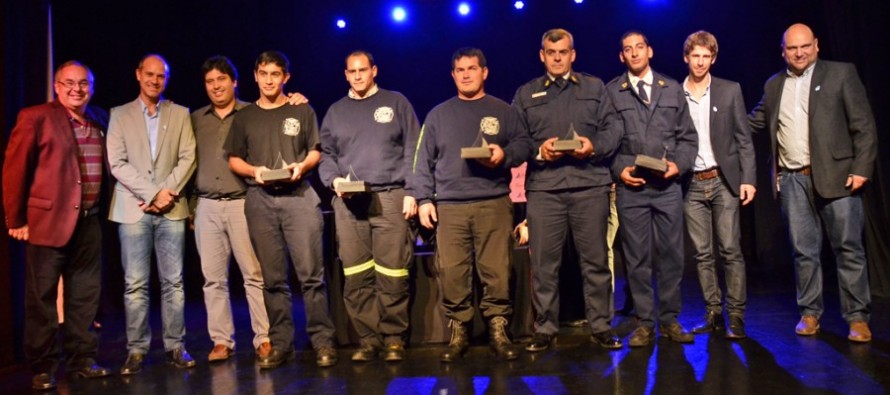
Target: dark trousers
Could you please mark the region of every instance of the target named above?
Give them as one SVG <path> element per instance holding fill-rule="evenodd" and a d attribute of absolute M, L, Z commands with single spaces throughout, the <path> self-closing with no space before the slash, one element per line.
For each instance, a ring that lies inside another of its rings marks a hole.
<path fill-rule="evenodd" d="M 509 292 L 512 220 L 512 203 L 508 196 L 470 203 L 448 204 L 437 204 L 438 218 L 436 260 L 440 273 L 440 285 L 447 317 L 462 322 L 468 322 L 473 319 L 474 311 L 472 303 L 473 283 L 472 271 L 474 266 L 483 287 L 483 295 L 479 304 L 484 317 L 507 316 L 512 312 Z"/>
<path fill-rule="evenodd" d="M 300 285 L 305 307 L 307 333 L 314 348 L 332 345 L 334 329 L 329 313 L 322 255 L 322 218 L 319 206 L 320 200 L 312 188 L 306 182 L 298 191 L 296 196 L 271 194 L 258 187 L 252 187 L 248 190 L 245 207 L 251 242 L 260 262 L 264 283 L 264 299 L 270 322 L 269 337 L 274 349 L 288 351 L 294 348 L 294 326 L 291 310 L 292 304 L 290 287 L 288 281 L 287 254 L 289 254 Z"/>
<path fill-rule="evenodd" d="M 617 201 L 620 225 L 619 231 L 628 273 L 628 278 L 637 314 L 643 326 L 654 327 L 655 321 L 654 289 L 652 285 L 653 275 L 655 276 L 658 295 L 658 322 L 664 325 L 676 322 L 681 306 L 680 282 L 682 278 L 684 265 L 683 256 L 683 200 L 680 185 L 676 183 L 670 183 L 661 187 L 653 187 L 629 188 L 622 185 L 617 188 Z"/>
<path fill-rule="evenodd" d="M 611 307 L 612 277 L 608 262 L 608 251 L 606 234 L 609 214 L 609 196 L 610 186 L 606 186 L 556 191 L 531 191 L 527 192 L 528 206 L 529 245 L 531 259 L 533 303 L 536 313 L 535 332 L 551 335 L 558 333 L 559 317 L 559 271 L 568 230 L 571 229 L 582 275 L 585 307 L 585 315 L 594 334 L 611 329 Z"/>
<path fill-rule="evenodd" d="M 79 368 L 97 355 L 98 337 L 91 329 L 98 308 L 101 282 L 101 269 L 100 256 L 102 244 L 102 236 L 98 215 L 91 215 L 79 220 L 71 240 L 63 247 L 57 248 L 26 244 L 25 293 L 24 351 L 34 373 L 52 373 L 58 367 L 59 359 L 57 298 L 59 278 L 64 278 L 64 309 L 65 323 L 62 327 L 63 349 L 68 358 L 69 368 Z"/>
<path fill-rule="evenodd" d="M 333 202 L 339 255 L 345 275 L 344 293 L 345 305 L 357 333 L 362 341 L 377 345 L 382 342 L 404 344 L 403 337 L 408 327 L 409 276 L 408 265 L 412 257 L 412 248 L 408 223 L 402 214 L 404 189 L 393 190 L 354 195 L 345 199 L 335 197 Z"/>

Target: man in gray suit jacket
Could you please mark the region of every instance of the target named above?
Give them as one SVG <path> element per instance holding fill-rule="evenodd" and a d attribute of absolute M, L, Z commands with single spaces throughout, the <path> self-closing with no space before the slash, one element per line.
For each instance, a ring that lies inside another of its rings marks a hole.
<path fill-rule="evenodd" d="M 746 302 L 746 281 L 745 264 L 740 245 L 739 207 L 752 201 L 756 192 L 755 155 L 740 84 L 711 76 L 709 70 L 717 59 L 718 45 L 715 37 L 707 31 L 699 31 L 689 35 L 684 44 L 684 61 L 688 64 L 689 74 L 683 84 L 690 115 L 697 130 L 699 145 L 685 196 L 684 210 L 688 233 L 694 244 L 698 275 L 706 303 L 706 314 L 703 323 L 693 329 L 693 333 L 705 333 L 724 328 L 722 297 L 715 266 L 713 235 L 716 234 L 724 270 L 726 286 L 726 309 L 729 316 L 729 324 L 726 334 L 727 339 L 745 338 L 744 317 Z"/>
<path fill-rule="evenodd" d="M 816 334 L 819 328 L 818 320 L 823 312 L 821 258 L 823 223 L 836 258 L 843 316 L 850 326 L 848 339 L 855 342 L 867 342 L 872 339 L 867 323 L 870 317 L 870 296 L 862 234 L 864 219 L 860 190 L 871 176 L 876 155 L 876 127 L 865 90 L 853 64 L 818 60 L 818 42 L 810 28 L 802 24 L 794 24 L 784 34 L 782 43 L 784 59 L 789 67 L 773 76 L 766 82 L 762 100 L 749 115 L 751 125 L 757 130 L 768 130 L 777 173 L 773 192 L 778 194 L 788 224 L 797 275 L 797 301 L 802 318 L 796 328 L 797 335 L 808 336 Z"/>
<path fill-rule="evenodd" d="M 149 348 L 151 337 L 148 321 L 150 264 L 153 249 L 156 255 L 161 288 L 164 349 L 167 353 L 167 362 L 179 368 L 193 367 L 195 363 L 183 347 L 184 327 L 184 298 L 182 274 L 185 228 L 185 220 L 189 214 L 186 200 L 180 198 L 179 194 L 195 169 L 195 139 L 191 125 L 188 109 L 163 99 L 161 95 L 165 89 L 169 71 L 166 61 L 158 55 L 148 55 L 141 60 L 135 76 L 140 85 L 140 96 L 134 101 L 112 109 L 107 141 L 111 172 L 117 180 L 114 188 L 109 219 L 120 224 L 119 231 L 125 280 L 125 304 L 128 357 L 120 373 L 125 375 L 141 372 L 142 361 Z"/>

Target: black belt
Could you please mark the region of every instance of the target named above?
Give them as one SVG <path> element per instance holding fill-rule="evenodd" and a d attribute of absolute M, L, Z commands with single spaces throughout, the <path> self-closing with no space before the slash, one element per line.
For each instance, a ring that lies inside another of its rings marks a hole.
<path fill-rule="evenodd" d="M 241 200 L 245 198 L 243 197 L 221 196 L 223 197 L 202 197 L 202 198 L 211 200 L 222 201 L 226 201 Z"/>
<path fill-rule="evenodd" d="M 99 212 L 99 208 L 97 204 L 96 206 L 92 207 L 92 208 L 80 210 L 79 214 L 80 218 L 85 218 L 93 215 L 97 215 Z"/>

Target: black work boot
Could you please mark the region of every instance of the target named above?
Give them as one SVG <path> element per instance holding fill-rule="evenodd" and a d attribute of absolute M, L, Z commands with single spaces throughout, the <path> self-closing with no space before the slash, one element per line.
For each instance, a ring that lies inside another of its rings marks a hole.
<path fill-rule="evenodd" d="M 451 338 L 447 350 L 440 355 L 440 362 L 451 362 L 462 357 L 467 350 L 469 346 L 468 330 L 465 323 L 452 319 L 449 323 L 451 330 Z"/>
<path fill-rule="evenodd" d="M 519 354 L 509 338 L 506 331 L 508 320 L 502 316 L 496 316 L 491 319 L 489 323 L 489 327 L 490 347 L 493 354 L 500 360 L 513 360 L 518 358 Z"/>

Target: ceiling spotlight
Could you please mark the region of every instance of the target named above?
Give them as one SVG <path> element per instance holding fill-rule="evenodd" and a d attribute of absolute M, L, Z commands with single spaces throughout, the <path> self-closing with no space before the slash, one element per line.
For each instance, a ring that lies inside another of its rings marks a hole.
<path fill-rule="evenodd" d="M 525 4 L 524 2 L 520 0 L 521 1 L 515 1 L 514 4 L 515 9 L 520 10 L 524 8 Z"/>
<path fill-rule="evenodd" d="M 464 2 L 463 2 L 459 4 L 458 9 L 458 13 L 463 16 L 464 16 L 468 15 L 470 11 L 470 7 L 468 3 Z"/>
<path fill-rule="evenodd" d="M 343 19 L 338 19 L 336 22 L 336 26 L 341 29 L 344 29 L 346 26 L 346 21 Z"/>
<path fill-rule="evenodd" d="M 407 15 L 406 9 L 400 6 L 396 6 L 398 7 L 393 8 L 392 15 L 393 20 L 397 22 L 402 22 L 406 19 Z"/>

